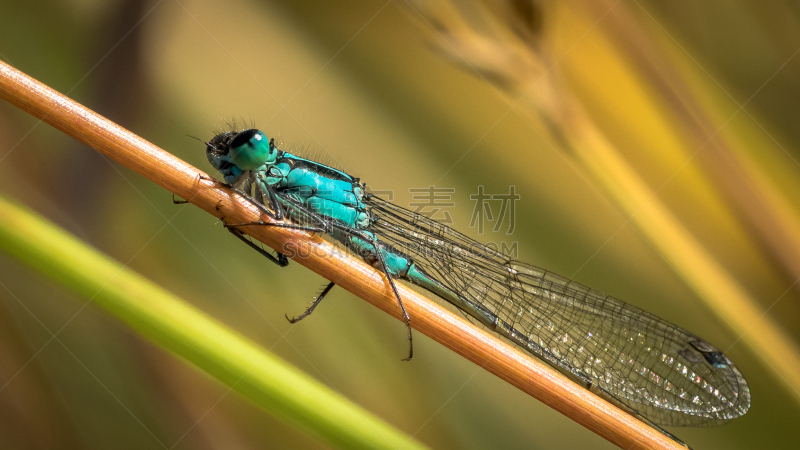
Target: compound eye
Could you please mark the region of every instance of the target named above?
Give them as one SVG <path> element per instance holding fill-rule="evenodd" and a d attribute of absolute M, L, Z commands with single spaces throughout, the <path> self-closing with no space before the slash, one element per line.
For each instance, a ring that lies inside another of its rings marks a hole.
<path fill-rule="evenodd" d="M 251 141 L 255 137 L 259 134 L 263 134 L 260 130 L 256 129 L 248 129 L 250 130 L 245 130 L 237 134 L 231 142 L 229 147 L 239 147 Z"/>
<path fill-rule="evenodd" d="M 251 170 L 256 169 L 268 163 L 273 163 L 278 152 L 271 146 L 268 138 L 262 131 L 255 129 L 249 129 L 241 132 L 234 137 L 230 144 L 229 154 L 234 163 L 243 170 Z"/>

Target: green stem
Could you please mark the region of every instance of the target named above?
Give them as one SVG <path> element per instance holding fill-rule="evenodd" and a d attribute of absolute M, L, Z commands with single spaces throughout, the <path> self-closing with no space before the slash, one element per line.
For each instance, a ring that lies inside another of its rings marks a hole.
<path fill-rule="evenodd" d="M 334 446 L 346 448 L 423 448 L 420 444 L 329 389 L 295 368 L 166 291 L 88 246 L 44 219 L 0 197 L 0 249 L 75 292 L 87 298 L 155 343 L 183 358 L 284 421 L 309 431 Z"/>

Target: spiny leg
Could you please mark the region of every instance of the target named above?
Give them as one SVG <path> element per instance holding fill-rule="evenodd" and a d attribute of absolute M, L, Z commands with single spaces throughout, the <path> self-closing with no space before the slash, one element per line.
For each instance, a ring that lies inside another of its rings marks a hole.
<path fill-rule="evenodd" d="M 210 181 L 229 189 L 238 194 L 264 214 L 273 219 L 277 220 L 281 220 L 283 217 L 282 211 L 280 211 L 280 204 L 276 202 L 273 204 L 277 205 L 278 213 L 276 214 L 271 211 L 262 204 L 252 198 L 246 193 L 232 184 L 220 181 L 214 178 L 198 174 L 198 179 Z M 186 200 L 175 200 L 175 196 L 173 193 L 173 204 L 185 204 L 190 202 Z M 270 191 L 270 199 L 273 200 L 274 194 Z"/>
<path fill-rule="evenodd" d="M 223 182 L 211 177 L 207 177 L 202 175 L 197 175 L 201 179 L 211 181 L 232 191 L 257 208 L 262 213 L 275 220 L 281 220 L 283 217 L 282 211 L 280 211 L 280 204 L 276 202 L 274 203 L 279 212 L 276 214 L 271 211 L 261 203 L 254 199 L 248 194 L 230 183 Z M 270 198 L 272 202 L 273 197 L 272 193 L 270 192 Z"/>
<path fill-rule="evenodd" d="M 325 230 L 321 228 L 300 226 L 299 225 L 279 223 L 255 222 L 236 224 L 224 223 L 224 217 L 222 217 L 224 227 L 243 242 L 279 266 L 284 267 L 288 266 L 289 262 L 286 256 L 280 252 L 276 250 L 277 259 L 268 252 L 259 246 L 255 244 L 249 239 L 236 227 L 252 225 L 267 226 L 290 229 L 314 232 L 324 232 Z"/>
<path fill-rule="evenodd" d="M 270 253 L 254 243 L 249 239 L 240 231 L 238 229 L 226 226 L 226 229 L 232 234 L 272 262 L 280 267 L 284 267 L 288 266 L 289 262 L 286 256 L 276 250 L 277 258 L 270 254 Z"/>
<path fill-rule="evenodd" d="M 232 185 L 225 183 L 219 183 L 236 193 L 249 203 L 255 206 L 262 213 L 275 220 L 281 220 L 283 217 L 283 215 L 274 213 L 270 210 L 264 205 L 256 200 L 252 198 L 248 194 Z"/>
<path fill-rule="evenodd" d="M 410 318 L 400 296 L 393 278 L 389 272 L 388 267 L 378 245 L 377 239 L 373 239 L 373 246 L 375 247 L 378 258 L 382 265 L 384 274 L 387 278 L 402 311 L 403 319 L 407 327 L 409 346 L 409 356 L 402 361 L 408 361 L 412 359 L 413 355 L 413 343 L 412 330 L 410 324 Z"/>
<path fill-rule="evenodd" d="M 249 245 L 264 255 L 264 251 L 243 237 L 243 233 L 239 230 L 233 231 L 235 227 L 251 225 L 267 226 L 313 232 L 325 232 L 326 228 L 318 227 L 304 226 L 300 225 L 283 223 L 271 223 L 259 221 L 254 222 L 231 224 L 225 222 L 224 217 L 221 217 L 226 228 Z M 263 213 L 275 220 L 282 220 L 284 217 L 280 204 L 274 192 L 267 185 L 267 189 L 270 200 L 276 209 L 276 213 L 273 213 L 262 204 L 245 193 L 232 185 L 227 183 L 223 183 L 215 179 L 210 179 L 234 191 L 250 203 L 258 208 Z M 278 252 L 279 260 L 274 261 L 279 265 L 285 266 L 289 263 L 285 256 Z M 219 203 L 216 208 L 219 212 Z"/>
<path fill-rule="evenodd" d="M 289 262 L 286 256 L 276 250 L 277 258 L 272 255 L 268 252 L 245 237 L 244 233 L 228 224 L 225 221 L 225 217 L 221 215 L 220 219 L 223 223 L 225 228 L 232 234 L 266 258 L 280 267 L 284 267 L 288 266 Z M 221 199 L 216 206 L 216 210 L 220 212 L 220 205 L 222 201 Z"/>
<path fill-rule="evenodd" d="M 290 202 L 286 205 L 295 209 L 308 220 L 320 224 L 320 226 L 313 227 L 293 224 L 278 224 L 262 222 L 255 222 L 239 224 L 225 224 L 229 227 L 250 225 L 253 226 L 275 226 L 308 231 L 326 233 L 332 228 L 324 218 L 317 214 L 299 205 Z M 312 313 L 316 307 L 335 285 L 335 282 L 330 282 L 315 299 L 312 304 L 308 307 L 304 313 L 297 317 L 291 318 L 286 315 L 287 320 L 291 323 L 296 323 Z"/>
<path fill-rule="evenodd" d="M 288 321 L 293 324 L 301 320 L 309 315 L 313 312 L 316 307 L 335 285 L 335 282 L 330 282 L 323 290 L 314 300 L 310 306 L 306 310 L 306 311 L 299 316 L 291 318 L 286 315 Z"/>
<path fill-rule="evenodd" d="M 333 226 L 320 215 L 309 210 L 302 206 L 289 201 L 286 206 L 293 208 L 299 213 L 303 215 L 306 220 L 311 223 L 311 226 L 307 225 L 303 225 L 280 223 L 272 223 L 260 221 L 235 224 L 225 224 L 230 227 L 249 226 L 269 226 L 286 228 L 319 233 L 329 233 Z M 248 197 L 246 199 L 258 205 L 261 205 Z"/>
<path fill-rule="evenodd" d="M 227 223 L 223 224 L 227 228 L 232 228 L 244 226 L 258 226 L 273 227 L 291 229 L 296 230 L 313 232 L 317 233 L 321 233 L 327 231 L 323 228 L 319 227 L 312 227 L 308 226 L 298 225 L 287 223 L 274 223 L 257 221 L 255 222 L 251 222 L 231 224 Z"/>
<path fill-rule="evenodd" d="M 247 201 L 258 208 L 262 213 L 275 220 L 280 220 L 284 217 L 282 213 L 276 214 L 271 211 L 262 204 L 253 199 L 247 194 L 233 185 L 228 183 L 222 182 L 214 178 L 198 175 L 199 178 L 205 180 L 212 181 L 237 193 Z M 187 200 L 175 200 L 175 194 L 172 194 L 174 204 L 182 204 L 191 203 Z M 219 203 L 217 206 L 217 210 L 219 210 Z"/>
<path fill-rule="evenodd" d="M 270 203 L 275 210 L 275 217 L 273 218 L 280 220 L 284 218 L 284 214 L 282 206 L 277 197 L 275 190 L 269 184 L 263 183 L 257 177 L 256 181 L 258 189 L 262 191 L 266 189 Z"/>
<path fill-rule="evenodd" d="M 233 228 L 225 223 L 225 219 L 223 215 L 220 218 L 223 222 L 226 229 L 232 234 L 272 262 L 281 267 L 286 267 L 289 263 L 287 257 L 283 254 L 277 251 L 276 250 L 277 258 L 272 255 L 268 252 L 245 237 L 243 233 L 237 229 Z M 190 203 L 186 200 L 176 200 L 173 193 L 173 204 L 183 204 Z M 222 201 L 220 200 L 216 206 L 217 211 L 220 211 L 219 205 Z M 204 178 L 201 174 L 200 178 Z"/>
<path fill-rule="evenodd" d="M 410 323 L 410 319 L 393 278 L 389 270 L 380 247 L 380 243 L 376 237 L 352 228 L 340 225 L 334 224 L 332 225 L 367 242 L 371 242 L 375 250 L 375 254 L 379 262 L 397 300 L 402 312 L 402 318 L 407 327 L 409 344 L 409 356 L 402 361 L 408 361 L 412 359 L 413 355 L 413 338 Z"/>
<path fill-rule="evenodd" d="M 226 224 L 226 227 L 243 226 L 247 225 L 268 226 L 274 226 L 316 232 L 328 232 L 330 228 L 327 221 L 318 215 L 300 206 L 289 203 L 289 206 L 294 206 L 300 213 L 305 215 L 307 219 L 312 219 L 323 226 L 317 227 L 313 227 L 290 224 L 280 224 L 261 222 L 255 222 L 239 224 Z M 330 282 L 316 298 L 311 305 L 307 308 L 305 312 L 298 317 L 290 318 L 286 315 L 287 320 L 291 323 L 295 323 L 311 314 L 316 307 L 335 285 L 335 282 Z M 231 231 L 233 228 L 229 228 Z"/>
<path fill-rule="evenodd" d="M 366 234 L 361 231 L 344 225 L 338 224 L 334 221 L 328 221 L 317 213 L 309 210 L 301 205 L 296 204 L 288 200 L 287 206 L 295 208 L 296 210 L 305 215 L 307 219 L 313 219 L 324 228 L 312 230 L 322 232 L 329 233 L 332 228 L 338 228 L 351 235 L 356 236 L 367 242 L 371 242 L 375 250 L 376 256 L 380 262 L 384 274 L 387 278 L 398 303 L 401 308 L 403 321 L 407 325 L 409 345 L 409 356 L 402 361 L 407 361 L 413 358 L 413 338 L 410 323 L 410 318 L 400 296 L 393 278 L 389 270 L 380 248 L 380 244 L 376 237 Z M 247 224 L 239 224 L 237 225 L 245 225 L 279 226 L 284 224 L 274 224 L 263 222 L 255 222 Z M 332 282 L 322 295 L 323 297 L 334 284 Z M 318 298 L 315 303 L 319 303 L 320 299 Z"/>
<path fill-rule="evenodd" d="M 225 216 L 220 217 L 226 229 L 243 242 L 280 267 L 286 267 L 289 263 L 287 257 L 283 254 L 276 250 L 277 258 L 273 256 L 268 252 L 245 237 L 244 233 L 234 227 L 247 224 L 229 224 L 225 222 Z M 232 190 L 254 205 L 261 211 L 271 217 L 279 220 L 284 216 L 280 213 L 274 215 L 260 203 L 255 201 L 242 191 L 230 184 L 221 182 L 219 180 L 201 175 L 197 175 L 200 179 L 209 180 L 228 188 Z M 315 232 L 325 232 L 320 228 L 304 227 L 291 224 L 275 224 L 259 222 L 253 224 L 286 228 Z M 173 193 L 173 204 L 185 204 L 190 202 L 186 200 L 176 200 Z M 280 206 L 271 190 L 270 197 L 274 204 Z M 217 211 L 220 211 L 221 200 L 216 206 Z"/>
<path fill-rule="evenodd" d="M 276 258 L 270 254 L 265 250 L 246 238 L 242 232 L 234 228 L 229 228 L 226 223 L 225 228 L 233 235 L 272 262 L 276 264 L 280 267 L 285 267 L 289 265 L 289 261 L 283 253 L 276 251 L 278 257 Z M 183 205 L 190 202 L 187 200 L 175 200 L 175 194 L 172 194 L 172 203 L 176 205 Z M 216 208 L 219 212 L 219 206 L 222 201 L 221 199 L 217 204 Z M 203 179 L 211 179 L 201 175 L 197 175 Z M 219 218 L 225 224 L 225 218 L 224 216 Z"/>

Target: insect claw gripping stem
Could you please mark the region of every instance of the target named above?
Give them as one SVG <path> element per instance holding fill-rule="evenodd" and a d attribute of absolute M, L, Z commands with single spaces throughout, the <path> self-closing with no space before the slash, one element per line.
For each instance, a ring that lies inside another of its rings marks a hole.
<path fill-rule="evenodd" d="M 263 256 L 280 267 L 284 267 L 288 266 L 289 262 L 286 256 L 276 250 L 277 258 L 272 255 L 261 247 L 252 242 L 251 240 L 245 237 L 244 233 L 237 229 L 230 226 L 225 221 L 224 215 L 220 215 L 220 219 L 223 223 L 223 226 L 231 233 L 247 245 L 255 250 Z M 223 201 L 221 199 L 217 204 L 215 208 L 219 213 L 220 210 L 220 206 Z"/>
<path fill-rule="evenodd" d="M 286 314 L 285 316 L 289 322 L 293 324 L 301 320 L 311 314 L 317 306 L 322 300 L 330 291 L 335 285 L 335 282 L 330 282 L 323 290 L 315 299 L 309 307 L 301 315 L 296 317 L 290 318 Z"/>
<path fill-rule="evenodd" d="M 177 205 L 182 204 L 186 204 L 190 202 L 187 200 L 176 200 L 175 194 L 172 194 L 172 198 L 173 204 Z"/>
<path fill-rule="evenodd" d="M 287 257 L 283 254 L 276 251 L 277 258 L 272 255 L 268 252 L 245 237 L 245 236 L 242 232 L 235 228 L 231 228 L 226 226 L 226 229 L 243 242 L 274 263 L 280 267 L 284 267 L 288 266 L 289 262 Z"/>
<path fill-rule="evenodd" d="M 175 195 L 176 194 L 172 194 L 172 198 L 173 204 L 186 204 L 191 202 L 188 200 L 176 200 Z M 203 174 L 198 174 L 197 177 L 202 180 L 208 180 L 217 181 L 216 179 L 202 175 Z"/>

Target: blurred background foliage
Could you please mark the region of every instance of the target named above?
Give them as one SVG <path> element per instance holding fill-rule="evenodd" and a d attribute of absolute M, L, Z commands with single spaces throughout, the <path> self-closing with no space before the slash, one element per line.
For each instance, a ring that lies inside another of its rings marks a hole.
<path fill-rule="evenodd" d="M 323 160 L 362 178 L 375 190 L 391 191 L 398 205 L 410 205 L 409 188 L 453 188 L 452 225 L 483 241 L 517 243 L 519 259 L 547 268 L 632 303 L 695 332 L 724 350 L 748 378 L 754 406 L 746 416 L 720 428 L 672 430 L 694 448 L 794 448 L 800 435 L 800 359 L 798 351 L 800 308 L 800 150 L 800 9 L 795 2 L 722 1 L 392 2 L 351 0 L 342 2 L 52 1 L 5 2 L 0 15 L 0 58 L 202 169 L 209 170 L 202 145 L 189 136 L 207 139 L 230 121 L 253 122 L 287 148 Z M 0 192 L 31 207 L 94 246 L 248 336 L 422 442 L 436 448 L 602 448 L 610 444 L 417 333 L 415 360 L 404 364 L 404 326 L 342 290 L 334 291 L 311 318 L 291 327 L 282 316 L 299 314 L 324 280 L 296 265 L 280 271 L 226 233 L 215 219 L 190 206 L 173 206 L 169 193 L 3 102 L 0 106 Z M 0 443 L 11 448 L 316 448 L 320 443 L 281 423 L 94 308 L 0 254 Z M 520 196 L 513 236 L 468 227 L 479 185 L 488 193 L 506 193 L 512 184 Z M 64 346 L 53 343 L 49 332 L 57 332 Z"/>

